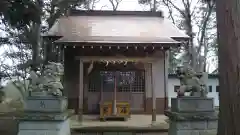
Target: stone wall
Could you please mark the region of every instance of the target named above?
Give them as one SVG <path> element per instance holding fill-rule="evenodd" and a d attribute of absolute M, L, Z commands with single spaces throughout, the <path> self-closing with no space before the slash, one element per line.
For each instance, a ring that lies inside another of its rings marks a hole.
<path fill-rule="evenodd" d="M 182 121 L 174 122 L 176 121 L 172 121 L 170 122 L 171 126 L 171 129 L 169 129 L 169 134 L 172 135 L 216 135 L 217 123 L 217 121 Z"/>

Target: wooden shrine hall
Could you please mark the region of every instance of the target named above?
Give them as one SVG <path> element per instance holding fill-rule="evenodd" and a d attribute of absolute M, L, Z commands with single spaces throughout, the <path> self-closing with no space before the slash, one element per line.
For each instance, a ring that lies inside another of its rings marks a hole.
<path fill-rule="evenodd" d="M 93 114 L 100 114 L 100 105 L 106 102 L 111 102 L 113 106 L 110 111 L 114 114 L 117 112 L 116 105 L 120 102 L 124 102 L 129 104 L 130 114 L 153 114 L 153 119 L 156 114 L 163 114 L 168 105 L 167 87 L 168 67 L 168 50 L 175 47 L 179 47 L 182 43 L 188 40 L 188 36 L 183 33 L 169 21 L 163 17 L 162 12 L 138 11 L 86 11 L 72 10 L 68 16 L 63 16 L 59 18 L 45 36 L 53 40 L 54 46 L 58 47 L 64 55 L 64 65 L 65 69 L 64 82 L 64 93 L 68 98 L 69 104 L 69 108 L 75 109 L 76 113 Z"/>

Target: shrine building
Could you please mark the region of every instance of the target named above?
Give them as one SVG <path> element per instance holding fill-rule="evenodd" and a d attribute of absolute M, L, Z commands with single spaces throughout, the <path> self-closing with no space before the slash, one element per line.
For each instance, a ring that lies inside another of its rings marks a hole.
<path fill-rule="evenodd" d="M 45 36 L 52 40 L 55 49 L 59 49 L 63 56 L 65 70 L 64 79 L 64 93 L 68 98 L 69 104 L 69 108 L 73 109 L 77 112 L 82 112 L 86 114 L 99 114 L 99 105 L 105 102 L 128 102 L 130 105 L 130 110 L 131 114 L 149 114 L 154 113 L 159 114 L 163 114 L 168 105 L 168 53 L 169 49 L 178 47 L 189 40 L 187 35 L 186 35 L 164 17 L 162 12 L 140 11 L 86 11 L 72 10 L 68 16 L 64 16 L 59 18 Z"/>

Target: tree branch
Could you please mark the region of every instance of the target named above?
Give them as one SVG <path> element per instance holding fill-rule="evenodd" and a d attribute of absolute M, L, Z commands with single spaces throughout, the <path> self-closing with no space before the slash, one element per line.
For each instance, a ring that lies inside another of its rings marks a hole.
<path fill-rule="evenodd" d="M 119 3 L 123 0 L 110 0 L 109 1 L 111 4 L 112 5 L 113 11 L 116 11 L 119 5 Z M 117 3 L 115 5 L 114 1 Z"/>
<path fill-rule="evenodd" d="M 169 19 L 170 17 L 174 25 L 176 25 L 173 15 L 173 13 L 172 9 L 166 1 L 167 0 L 163 0 L 163 4 L 168 8 L 169 14 Z"/>
<path fill-rule="evenodd" d="M 185 13 L 179 8 L 174 4 L 173 4 L 171 0 L 165 0 L 168 2 L 179 12 L 182 16 L 185 16 Z"/>
<path fill-rule="evenodd" d="M 192 16 L 195 12 L 195 10 L 198 8 L 196 8 L 198 4 L 201 0 L 198 0 L 191 13 Z M 192 2 L 192 1 L 191 0 L 191 2 Z"/>
<path fill-rule="evenodd" d="M 199 54 L 201 49 L 203 45 L 203 41 L 205 37 L 207 25 L 210 17 L 213 10 L 214 4 L 213 4 L 209 6 L 208 10 L 204 16 L 203 19 L 202 27 L 201 28 L 201 34 L 199 42 L 199 46 L 197 52 Z"/>

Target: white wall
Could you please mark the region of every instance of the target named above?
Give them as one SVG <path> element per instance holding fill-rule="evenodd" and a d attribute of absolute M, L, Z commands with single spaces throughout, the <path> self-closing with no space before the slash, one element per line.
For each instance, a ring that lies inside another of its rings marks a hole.
<path fill-rule="evenodd" d="M 158 57 L 157 60 L 152 63 L 152 68 L 153 90 L 154 88 L 156 98 L 163 98 L 165 97 L 164 84 L 164 57 L 162 56 L 160 57 Z M 145 64 L 146 87 L 146 97 L 148 98 L 152 97 L 151 82 L 151 68 L 150 64 Z M 158 52 L 161 53 L 163 52 Z"/>
<path fill-rule="evenodd" d="M 212 86 L 212 92 L 208 92 L 208 95 L 206 96 L 214 98 L 214 102 L 215 106 L 219 106 L 218 92 L 216 92 L 216 86 L 218 86 L 218 78 L 208 78 L 208 86 Z M 169 79 L 168 77 L 168 94 L 169 100 L 168 98 L 169 102 L 168 101 L 170 107 L 171 105 L 171 98 L 173 98 L 177 96 L 177 94 L 178 93 L 174 92 L 174 86 L 177 85 L 179 86 L 180 84 L 180 82 L 178 78 L 174 78 L 170 77 Z"/>

